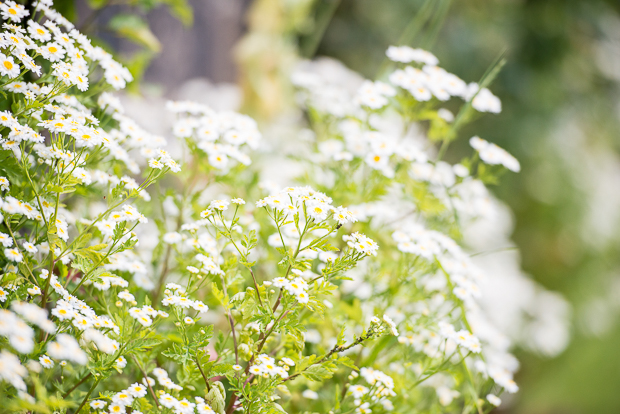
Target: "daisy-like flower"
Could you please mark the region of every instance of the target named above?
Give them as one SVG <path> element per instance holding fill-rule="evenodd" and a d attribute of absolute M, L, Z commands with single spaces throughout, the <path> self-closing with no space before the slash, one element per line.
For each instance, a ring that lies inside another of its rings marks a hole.
<path fill-rule="evenodd" d="M 220 211 L 224 211 L 228 209 L 229 203 L 228 201 L 222 200 L 212 200 L 209 206 L 209 209 L 215 209 Z"/>
<path fill-rule="evenodd" d="M 148 162 L 149 167 L 161 170 L 164 166 L 164 164 L 158 160 L 156 159 L 150 159 Z"/>
<path fill-rule="evenodd" d="M 25 250 L 30 253 L 35 253 L 38 251 L 37 247 L 33 244 L 29 242 L 24 242 L 23 245 L 24 250 Z"/>
<path fill-rule="evenodd" d="M 245 204 L 245 201 L 243 199 L 239 198 L 235 198 L 231 199 L 232 204 L 243 205 Z"/>
<path fill-rule="evenodd" d="M 59 45 L 57 43 L 51 42 L 39 48 L 38 51 L 43 57 L 51 62 L 56 62 L 61 60 L 65 55 L 65 50 Z"/>
<path fill-rule="evenodd" d="M 329 206 L 323 203 L 317 202 L 310 202 L 306 207 L 307 215 L 316 221 L 322 221 L 326 219 L 329 213 Z"/>
<path fill-rule="evenodd" d="M 28 31 L 31 37 L 36 40 L 43 42 L 47 42 L 47 41 L 51 40 L 51 35 L 49 31 L 45 28 L 39 24 L 32 20 L 28 20 Z"/>
<path fill-rule="evenodd" d="M 32 287 L 27 289 L 27 292 L 32 296 L 40 295 L 41 294 L 41 290 L 38 286 L 34 286 Z"/>
<path fill-rule="evenodd" d="M 170 158 L 164 160 L 164 164 L 169 168 L 171 172 L 175 173 L 181 171 L 181 167 L 179 166 L 177 162 Z"/>
<path fill-rule="evenodd" d="M 142 385 L 143 384 L 134 383 L 126 390 L 135 398 L 141 398 L 145 396 L 147 392 L 147 390 L 146 386 Z"/>
<path fill-rule="evenodd" d="M 103 409 L 106 405 L 107 404 L 105 401 L 101 400 L 94 400 L 90 402 L 90 404 L 91 408 L 96 409 Z"/>
<path fill-rule="evenodd" d="M 115 403 L 121 404 L 125 406 L 131 405 L 134 399 L 134 397 L 127 391 L 121 391 L 113 396 L 112 401 Z"/>
<path fill-rule="evenodd" d="M 290 367 L 291 366 L 295 366 L 295 362 L 291 359 L 287 357 L 285 357 L 280 360 L 284 363 L 284 364 Z"/>
<path fill-rule="evenodd" d="M 192 307 L 192 308 L 201 313 L 206 313 L 209 309 L 209 307 L 207 305 L 200 301 L 197 300 L 193 302 Z"/>
<path fill-rule="evenodd" d="M 309 297 L 307 293 L 303 291 L 296 294 L 295 297 L 298 302 L 302 304 L 305 304 L 309 302 Z"/>
<path fill-rule="evenodd" d="M 125 405 L 124 405 L 117 403 L 113 403 L 109 405 L 108 408 L 110 414 L 125 414 L 126 412 L 126 410 Z"/>
<path fill-rule="evenodd" d="M 19 250 L 15 248 L 11 248 L 9 249 L 5 249 L 4 251 L 5 257 L 9 260 L 13 262 L 19 263 L 23 261 L 23 256 L 19 251 Z"/>
<path fill-rule="evenodd" d="M 8 78 L 13 78 L 17 77 L 20 73 L 20 65 L 13 61 L 13 57 L 4 55 L 5 54 L 0 53 L 0 74 L 3 75 L 10 77 Z"/>
<path fill-rule="evenodd" d="M 152 319 L 149 317 L 145 315 L 142 315 L 135 319 L 141 324 L 141 325 L 147 327 L 152 325 Z"/>
<path fill-rule="evenodd" d="M 250 373 L 254 375 L 260 375 L 263 373 L 263 369 L 261 366 L 257 365 L 254 365 L 250 367 L 249 372 Z"/>
<path fill-rule="evenodd" d="M 127 361 L 124 356 L 120 356 L 116 361 L 116 366 L 120 368 L 124 368 L 127 364 Z"/>
<path fill-rule="evenodd" d="M 158 397 L 159 401 L 164 407 L 169 408 L 173 408 L 177 406 L 178 404 L 178 400 L 170 395 L 166 393 L 162 394 Z"/>
<path fill-rule="evenodd" d="M 13 246 L 13 239 L 7 234 L 0 232 L 0 244 L 1 244 L 5 247 L 9 247 Z"/>
<path fill-rule="evenodd" d="M 52 359 L 48 356 L 44 354 L 39 357 L 39 361 L 44 368 L 50 369 L 54 367 L 54 363 Z"/>
<path fill-rule="evenodd" d="M 24 6 L 15 2 L 11 0 L 7 0 L 0 4 L 0 10 L 2 14 L 3 19 L 8 20 L 15 22 L 19 22 L 25 17 L 29 15 L 30 13 Z"/>
<path fill-rule="evenodd" d="M 357 220 L 352 212 L 345 208 L 341 206 L 339 207 L 334 209 L 333 216 L 334 219 L 341 225 L 342 225 L 348 222 L 352 222 L 353 223 L 357 221 Z"/>

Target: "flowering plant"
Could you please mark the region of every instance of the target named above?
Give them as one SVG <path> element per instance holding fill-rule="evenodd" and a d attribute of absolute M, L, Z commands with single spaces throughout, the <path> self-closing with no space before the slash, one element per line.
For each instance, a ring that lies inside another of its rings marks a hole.
<path fill-rule="evenodd" d="M 473 111 L 500 112 L 500 100 L 482 85 L 468 84 L 440 68 L 430 52 L 403 47 L 389 48 L 388 57 L 402 66 L 389 75 L 389 83 L 364 81 L 353 96 L 307 69 L 293 76 L 314 135 L 298 159 L 305 169 L 297 186 L 281 188 L 262 181 L 260 169 L 252 166 L 250 152 L 260 149 L 261 135 L 251 117 L 190 102 L 170 102 L 168 108 L 176 118 L 173 130 L 181 163 L 163 149 L 166 139 L 150 134 L 125 115 L 119 99 L 107 91 L 122 88 L 132 75 L 101 48 L 95 47 L 45 1 L 36 2 L 32 17 L 23 6 L 7 0 L 0 7 L 6 22 L 1 37 L 2 127 L 1 202 L 0 355 L 0 398 L 6 411 L 210 414 L 303 412 L 366 413 L 456 410 L 484 412 L 501 402 L 495 394 L 517 391 L 512 375 L 517 366 L 507 339 L 491 322 L 477 301 L 482 273 L 461 244 L 466 225 L 494 211 L 494 202 L 482 182 L 493 182 L 503 167 L 518 172 L 520 164 L 504 150 L 477 137 L 471 139 L 474 155 L 453 166 L 441 160 L 446 147 Z M 456 119 L 440 105 L 456 95 L 466 102 Z M 433 141 L 443 142 L 438 153 Z M 421 135 L 422 125 L 431 141 Z"/>

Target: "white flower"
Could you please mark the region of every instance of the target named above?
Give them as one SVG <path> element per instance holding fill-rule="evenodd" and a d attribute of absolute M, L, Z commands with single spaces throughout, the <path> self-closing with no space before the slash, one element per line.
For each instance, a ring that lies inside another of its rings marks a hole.
<path fill-rule="evenodd" d="M 307 202 L 306 209 L 308 216 L 318 222 L 325 220 L 330 212 L 330 208 L 327 204 L 319 202 Z"/>
<path fill-rule="evenodd" d="M 53 368 L 54 366 L 54 361 L 52 361 L 52 359 L 46 355 L 42 355 L 39 357 L 39 361 L 44 368 Z"/>
<path fill-rule="evenodd" d="M 286 365 L 289 366 L 295 366 L 295 362 L 291 359 L 287 357 L 285 357 L 280 360 Z"/>
<path fill-rule="evenodd" d="M 23 247 L 27 252 L 35 254 L 38 250 L 37 247 L 33 244 L 29 242 L 24 242 L 23 245 Z"/>
<path fill-rule="evenodd" d="M 214 209 L 221 211 L 225 211 L 228 207 L 229 206 L 229 202 L 224 200 L 214 200 L 209 204 L 209 209 L 213 210 Z"/>
<path fill-rule="evenodd" d="M 390 329 L 393 336 L 399 336 L 399 333 L 396 327 L 396 325 L 394 321 L 387 315 L 383 314 L 383 319 Z"/>
<path fill-rule="evenodd" d="M 486 397 L 490 404 L 497 407 L 501 405 L 501 401 L 502 402 L 500 398 L 493 394 L 488 394 Z"/>
<path fill-rule="evenodd" d="M 9 249 L 5 249 L 4 252 L 5 257 L 9 260 L 13 262 L 19 263 L 23 261 L 23 256 L 19 251 L 19 250 L 15 248 L 11 248 Z"/>
<path fill-rule="evenodd" d="M 134 399 L 132 395 L 127 391 L 121 391 L 113 396 L 112 399 L 113 403 L 114 403 L 122 405 L 127 406 L 131 405 Z"/>
<path fill-rule="evenodd" d="M 488 164 L 493 165 L 501 164 L 508 169 L 514 172 L 520 172 L 520 165 L 517 159 L 503 149 L 496 145 L 488 142 L 476 136 L 470 139 L 470 145 L 478 151 L 481 160 Z"/>
<path fill-rule="evenodd" d="M 116 403 L 109 404 L 108 409 L 110 414 L 124 414 L 126 413 L 126 409 L 125 405 L 114 402 Z"/>
<path fill-rule="evenodd" d="M 120 368 L 124 368 L 127 364 L 127 360 L 122 356 L 121 356 L 116 359 L 116 363 L 115 365 Z"/>
<path fill-rule="evenodd" d="M 316 392 L 309 389 L 307 389 L 302 392 L 302 396 L 305 398 L 314 400 L 318 400 L 319 399 L 319 395 Z"/>
<path fill-rule="evenodd" d="M 101 400 L 94 400 L 90 402 L 90 404 L 91 408 L 96 409 L 103 409 L 106 405 L 107 404 L 105 401 Z"/>

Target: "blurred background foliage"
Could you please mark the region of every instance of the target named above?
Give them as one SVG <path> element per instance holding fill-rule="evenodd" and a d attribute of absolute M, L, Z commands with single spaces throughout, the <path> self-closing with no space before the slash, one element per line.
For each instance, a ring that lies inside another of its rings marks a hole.
<path fill-rule="evenodd" d="M 515 225 L 514 240 L 521 251 L 523 268 L 545 287 L 562 293 L 573 304 L 573 339 L 567 350 L 554 359 L 519 352 L 523 367 L 517 379 L 522 388 L 514 403 L 499 411 L 518 414 L 587 413 L 619 413 L 620 409 L 620 233 L 620 6 L 619 0 L 428 0 L 58 0 L 55 4 L 111 50 L 117 51 L 142 83 L 136 82 L 133 90 L 155 88 L 163 95 L 174 97 L 180 81 L 199 76 L 218 82 L 239 82 L 244 92 L 244 110 L 265 123 L 290 110 L 294 99 L 287 76 L 300 57 L 331 56 L 369 78 L 377 77 L 385 64 L 384 50 L 393 43 L 431 48 L 444 68 L 469 82 L 478 80 L 503 50 L 508 61 L 490 89 L 503 100 L 502 114 L 484 117 L 462 131 L 461 139 L 451 146 L 446 157 L 459 160 L 469 137 L 476 134 L 505 148 L 522 161 L 522 173 L 505 176 L 495 193 L 513 209 Z M 419 21 L 430 22 L 418 32 Z"/>
<path fill-rule="evenodd" d="M 192 26 L 193 20 L 193 12 L 187 0 L 88 0 L 80 1 L 60 0 L 55 3 L 55 8 L 62 14 L 75 23 L 80 31 L 93 39 L 94 43 L 115 54 L 119 59 L 131 72 L 136 82 L 129 85 L 129 89 L 135 91 L 142 80 L 145 72 L 154 57 L 161 53 L 162 46 L 158 38 L 151 29 L 153 22 L 149 22 L 147 16 L 152 10 L 165 7 L 170 14 L 186 27 Z M 128 44 L 132 53 L 118 54 L 119 45 Z"/>

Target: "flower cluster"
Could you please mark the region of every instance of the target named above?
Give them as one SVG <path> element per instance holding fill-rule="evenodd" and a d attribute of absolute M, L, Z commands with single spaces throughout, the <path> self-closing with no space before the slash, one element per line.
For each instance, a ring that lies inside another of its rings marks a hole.
<path fill-rule="evenodd" d="M 168 283 L 166 286 L 166 291 L 164 292 L 166 296 L 162 301 L 163 306 L 174 306 L 183 309 L 187 309 L 191 308 L 199 313 L 207 313 L 209 307 L 199 300 L 191 300 L 185 295 L 182 287 L 174 283 Z M 187 319 L 191 321 L 191 318 Z"/>
<path fill-rule="evenodd" d="M 350 248 L 355 249 L 358 253 L 362 253 L 366 255 L 372 255 L 377 256 L 378 244 L 368 237 L 362 234 L 355 232 L 354 234 L 348 235 L 343 236 L 343 240 L 348 243 L 347 244 Z"/>
<path fill-rule="evenodd" d="M 355 412 L 358 414 L 368 414 L 373 412 L 376 407 L 380 407 L 387 410 L 393 410 L 394 407 L 388 397 L 393 397 L 397 394 L 393 391 L 394 387 L 394 382 L 392 378 L 381 371 L 365 367 L 360 370 L 359 374 L 371 388 L 361 385 L 351 385 L 347 391 L 354 397 Z M 357 373 L 354 372 L 353 378 L 357 378 Z"/>
<path fill-rule="evenodd" d="M 110 413 L 118 413 L 123 414 L 126 412 L 127 408 L 132 406 L 134 400 L 144 397 L 147 393 L 147 388 L 145 385 L 134 383 L 130 387 L 115 394 L 111 398 L 111 402 L 107 408 Z M 100 410 L 106 408 L 106 401 L 100 400 L 94 400 L 90 402 L 91 409 Z M 132 412 L 136 412 L 135 408 Z"/>
<path fill-rule="evenodd" d="M 173 133 L 177 137 L 193 140 L 196 147 L 208 155 L 208 164 L 218 170 L 227 170 L 232 164 L 231 159 L 248 166 L 251 162 L 248 155 L 240 150 L 245 145 L 252 149 L 256 149 L 261 139 L 261 135 L 254 120 L 248 116 L 232 112 L 217 112 L 206 106 L 192 102 L 177 102 L 169 101 L 166 108 L 179 116 L 173 127 Z"/>
<path fill-rule="evenodd" d="M 500 164 L 511 171 L 518 172 L 520 171 L 520 165 L 517 159 L 506 151 L 495 144 L 486 141 L 476 136 L 470 139 L 470 144 L 478 153 L 481 160 L 490 165 L 495 165 Z"/>
<path fill-rule="evenodd" d="M 393 71 L 377 80 L 365 80 L 347 71 L 338 72 L 353 82 L 326 79 L 313 71 L 320 63 L 310 63 L 293 76 L 307 111 L 305 119 L 315 131 L 314 139 L 294 143 L 300 175 L 292 178 L 282 168 L 277 175 L 283 182 L 271 185 L 265 180 L 273 153 L 254 154 L 262 162 L 251 163 L 250 154 L 263 139 L 255 121 L 245 115 L 184 101 L 167 103 L 175 118 L 172 133 L 178 139 L 170 154 L 165 137 L 148 132 L 127 115 L 119 97 L 108 93 L 132 80 L 130 72 L 53 10 L 50 0 L 39 0 L 29 9 L 9 0 L 0 5 L 0 15 L 7 21 L 0 36 L 0 86 L 4 111 L 0 111 L 0 213 L 0 393 L 17 412 L 39 407 L 61 412 L 71 403 L 76 412 L 213 414 L 317 411 L 343 413 L 484 411 L 501 403 L 495 394 L 517 391 L 513 376 L 518 366 L 510 351 L 510 336 L 484 302 L 485 273 L 467 249 L 472 226 L 501 217 L 499 205 L 484 186 L 504 168 L 518 172 L 519 162 L 494 144 L 472 137 L 473 155 L 453 165 L 441 160 L 447 147 L 475 112 L 500 112 L 502 103 L 487 89 L 446 72 L 432 53 L 404 46 L 387 49 Z M 466 102 L 457 116 L 441 106 L 454 96 Z M 183 170 L 171 154 L 183 154 Z M 418 392 L 417 387 L 431 388 L 434 392 Z M 298 394 L 307 399 L 300 409 Z"/>
<path fill-rule="evenodd" d="M 257 358 L 257 364 L 250 366 L 248 373 L 266 378 L 274 377 L 287 378 L 290 367 L 295 365 L 294 361 L 289 358 L 284 358 L 276 365 L 275 359 L 265 354 L 260 354 Z"/>
<path fill-rule="evenodd" d="M 308 284 L 303 278 L 299 277 L 292 278 L 292 280 L 288 280 L 283 277 L 278 277 L 271 282 L 274 287 L 282 289 L 287 292 L 291 295 L 295 297 L 298 302 L 303 304 L 308 303 L 309 299 L 308 292 Z"/>

